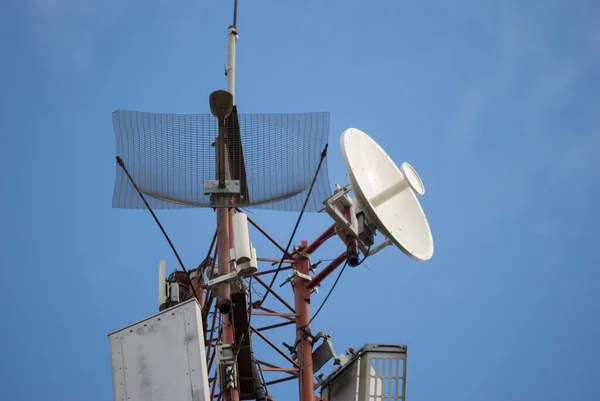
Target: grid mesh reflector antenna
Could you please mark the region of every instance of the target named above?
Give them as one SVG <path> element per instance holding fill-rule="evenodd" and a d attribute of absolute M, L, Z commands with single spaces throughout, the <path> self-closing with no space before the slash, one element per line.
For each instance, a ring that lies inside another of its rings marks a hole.
<path fill-rule="evenodd" d="M 231 203 L 220 205 L 211 202 L 211 196 L 204 193 L 204 181 L 216 179 L 216 154 L 214 145 L 218 134 L 218 120 L 210 114 L 165 114 L 118 110 L 113 113 L 113 123 L 118 152 L 136 183 L 153 209 L 169 209 L 199 207 L 233 206 L 286 211 L 300 211 L 329 135 L 329 113 L 277 114 L 239 114 L 235 110 L 226 120 L 227 166 L 232 180 L 240 180 L 241 191 L 240 195 L 228 197 Z M 117 168 L 112 207 L 130 209 L 144 209 L 144 204 L 122 170 Z M 321 207 L 321 202 L 331 193 L 326 160 L 324 160 L 305 211 L 317 212 Z"/>

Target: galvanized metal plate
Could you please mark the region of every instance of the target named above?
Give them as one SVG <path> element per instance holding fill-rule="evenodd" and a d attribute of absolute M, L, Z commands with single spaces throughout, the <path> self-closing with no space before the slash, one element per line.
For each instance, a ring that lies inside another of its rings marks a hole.
<path fill-rule="evenodd" d="M 210 400 L 201 312 L 196 300 L 192 299 L 113 333 L 109 334 L 114 394 L 115 401 L 170 401 L 174 400 L 187 401 L 206 401 Z"/>
<path fill-rule="evenodd" d="M 204 180 L 204 194 L 219 193 L 228 193 L 235 194 L 240 193 L 240 180 L 225 180 L 225 188 L 219 188 L 219 180 Z"/>

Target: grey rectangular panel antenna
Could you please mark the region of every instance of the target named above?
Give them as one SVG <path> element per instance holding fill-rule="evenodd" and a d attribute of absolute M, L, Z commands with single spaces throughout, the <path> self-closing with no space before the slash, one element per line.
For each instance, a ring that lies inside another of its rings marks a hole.
<path fill-rule="evenodd" d="M 160 401 L 206 401 L 210 400 L 201 311 L 194 298 L 134 324 L 109 334 L 114 394 L 115 401 L 145 401 L 149 400 Z"/>
<path fill-rule="evenodd" d="M 368 344 L 363 347 L 343 366 L 337 369 L 324 380 L 321 389 L 321 396 L 329 401 L 405 401 L 406 381 L 406 367 L 407 347 L 403 345 L 386 345 Z"/>

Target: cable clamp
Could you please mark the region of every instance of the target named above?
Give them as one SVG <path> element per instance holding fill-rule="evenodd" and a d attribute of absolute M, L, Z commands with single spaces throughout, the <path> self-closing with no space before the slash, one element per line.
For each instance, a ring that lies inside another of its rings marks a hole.
<path fill-rule="evenodd" d="M 281 283 L 279 287 L 281 288 L 282 287 L 289 282 L 293 284 L 294 278 L 294 277 L 298 277 L 308 281 L 312 281 L 312 277 L 309 275 L 303 273 L 297 272 L 299 271 L 294 270 L 292 275 L 288 275 L 286 279 Z"/>

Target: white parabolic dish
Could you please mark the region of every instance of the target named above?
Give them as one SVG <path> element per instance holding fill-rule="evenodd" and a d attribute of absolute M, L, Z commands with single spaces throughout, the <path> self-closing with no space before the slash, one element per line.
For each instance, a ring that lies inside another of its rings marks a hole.
<path fill-rule="evenodd" d="M 410 257 L 419 261 L 429 260 L 433 256 L 434 246 L 431 231 L 426 217 L 415 193 L 424 194 L 424 186 L 415 170 L 407 163 L 403 163 L 401 170 L 377 143 L 365 133 L 355 128 L 345 130 L 341 137 L 341 149 L 348 173 L 351 186 L 357 200 L 369 219 L 373 222 L 379 231 Z"/>

